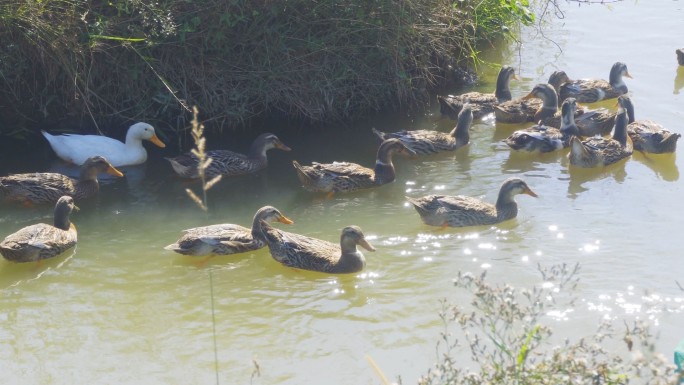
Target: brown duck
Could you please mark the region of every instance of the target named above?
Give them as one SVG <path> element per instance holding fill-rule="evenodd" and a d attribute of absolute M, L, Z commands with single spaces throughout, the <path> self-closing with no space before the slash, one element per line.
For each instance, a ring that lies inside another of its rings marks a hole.
<path fill-rule="evenodd" d="M 14 233 L 7 236 L 0 244 L 0 253 L 5 259 L 15 262 L 36 262 L 58 256 L 77 244 L 77 232 L 75 226 L 70 222 L 69 217 L 72 211 L 79 208 L 74 203 L 73 197 L 68 196 L 58 198 L 54 211 L 54 225 L 40 223 L 25 227 Z"/>
<path fill-rule="evenodd" d="M 99 189 L 98 174 L 104 172 L 119 177 L 124 175 L 115 168 L 102 156 L 95 156 L 87 159 L 81 167 L 80 178 L 76 180 L 59 173 L 37 173 L 15 174 L 0 178 L 0 196 L 7 200 L 21 202 L 28 205 L 37 204 L 55 203 L 63 195 L 71 196 L 78 200 L 90 197 L 98 193 Z"/>
<path fill-rule="evenodd" d="M 538 197 L 521 178 L 509 178 L 500 187 L 498 198 L 495 205 L 483 201 L 479 199 L 467 196 L 456 196 L 430 195 L 418 198 L 406 197 L 416 210 L 425 224 L 433 226 L 452 227 L 460 227 L 484 225 L 492 225 L 516 217 L 518 210 L 514 197 L 519 194 L 526 194 L 534 197 Z"/>

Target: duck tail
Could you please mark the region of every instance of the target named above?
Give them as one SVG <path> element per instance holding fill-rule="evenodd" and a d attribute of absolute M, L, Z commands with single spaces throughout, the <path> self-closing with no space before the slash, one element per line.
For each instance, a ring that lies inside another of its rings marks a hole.
<path fill-rule="evenodd" d="M 191 178 L 197 178 L 198 176 L 197 172 L 196 165 L 192 166 L 185 164 L 177 159 L 179 157 L 164 157 L 171 165 L 173 169 L 180 177 Z"/>
<path fill-rule="evenodd" d="M 168 250 L 176 252 L 181 253 L 182 250 L 178 243 L 174 243 L 164 247 L 165 250 Z"/>
<path fill-rule="evenodd" d="M 310 178 L 303 166 L 297 161 L 293 159 L 292 163 L 297 172 L 298 177 L 302 183 L 304 183 L 310 179 Z"/>
<path fill-rule="evenodd" d="M 387 139 L 386 133 L 383 132 L 376 129 L 377 128 L 372 128 L 372 132 L 380 139 L 384 141 L 386 139 Z"/>
<path fill-rule="evenodd" d="M 681 134 L 677 133 L 673 133 L 661 141 L 661 145 L 665 150 L 667 152 L 674 152 L 676 148 L 676 144 L 678 140 L 681 136 Z M 1 186 L 1 181 L 0 184 Z"/>
<path fill-rule="evenodd" d="M 421 210 L 421 204 L 417 199 L 407 196 L 405 196 L 405 199 L 417 209 Z"/>

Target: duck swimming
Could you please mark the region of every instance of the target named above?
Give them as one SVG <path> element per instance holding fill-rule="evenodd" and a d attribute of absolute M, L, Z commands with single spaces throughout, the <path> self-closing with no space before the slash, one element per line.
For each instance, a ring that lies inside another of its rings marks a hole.
<path fill-rule="evenodd" d="M 580 103 L 593 103 L 602 100 L 615 98 L 628 92 L 627 86 L 624 82 L 623 77 L 632 78 L 628 71 L 626 64 L 617 61 L 611 68 L 608 81 L 601 79 L 584 79 L 569 81 L 561 85 L 559 93 L 559 97 L 561 101 L 569 97 L 573 97 Z"/>
<path fill-rule="evenodd" d="M 518 209 L 514 197 L 519 194 L 526 194 L 534 197 L 538 197 L 521 178 L 509 178 L 501 185 L 495 206 L 479 199 L 467 196 L 460 196 L 430 195 L 418 198 L 405 197 L 414 207 L 426 225 L 446 227 L 462 227 L 494 224 L 517 217 Z"/>
<path fill-rule="evenodd" d="M 144 163 L 147 159 L 147 153 L 142 144 L 142 140 L 149 140 L 160 148 L 166 145 L 157 137 L 153 127 L 146 123 L 141 122 L 131 125 L 127 132 L 125 144 L 115 139 L 99 135 L 89 135 L 67 134 L 54 136 L 44 131 L 41 131 L 58 157 L 65 161 L 81 166 L 88 158 L 99 155 L 104 157 L 115 167 L 135 165 Z"/>
<path fill-rule="evenodd" d="M 541 83 L 534 86 L 528 95 L 518 99 L 505 102 L 494 106 L 495 117 L 497 122 L 504 123 L 513 123 L 536 122 L 553 117 L 558 109 L 558 98 L 555 89 L 549 83 Z M 541 99 L 541 103 L 534 99 L 536 98 Z"/>
<path fill-rule="evenodd" d="M 286 224 L 294 223 L 277 209 L 271 206 L 264 206 L 257 211 L 254 216 L 251 229 L 235 224 L 219 224 L 194 228 L 183 230 L 184 234 L 174 243 L 165 247 L 166 250 L 170 250 L 180 254 L 194 256 L 221 255 L 227 255 L 247 252 L 259 249 L 265 246 L 266 242 L 261 229 L 261 222 L 271 222 L 276 221 Z"/>
<path fill-rule="evenodd" d="M 98 173 L 104 172 L 117 177 L 123 177 L 122 173 L 114 167 L 103 156 L 95 156 L 87 159 L 81 167 L 80 176 L 78 180 L 73 179 L 65 175 L 57 173 L 38 173 L 16 174 L 0 177 L 0 196 L 9 201 L 17 201 L 26 204 L 43 204 L 47 203 L 54 204 L 60 197 L 67 195 L 77 199 L 84 199 L 97 194 L 99 190 Z"/>
<path fill-rule="evenodd" d="M 257 137 L 252 144 L 247 155 L 242 154 L 227 150 L 212 150 L 206 152 L 206 156 L 212 160 L 204 174 L 209 178 L 221 175 L 228 177 L 244 175 L 256 172 L 266 168 L 268 164 L 267 153 L 270 149 L 276 148 L 285 151 L 292 150 L 282 142 L 276 135 L 269 133 L 264 133 Z M 174 157 L 165 158 L 170 162 L 174 171 L 181 177 L 194 179 L 200 177 L 197 170 L 198 162 L 198 158 L 190 152 Z"/>
<path fill-rule="evenodd" d="M 454 151 L 468 144 L 470 139 L 469 130 L 473 120 L 473 116 L 472 109 L 469 104 L 465 104 L 459 113 L 456 127 L 448 134 L 442 132 L 431 130 L 425 130 L 403 131 L 392 133 L 384 133 L 373 128 L 373 132 L 383 141 L 392 138 L 398 139 L 409 149 L 420 155 L 426 155 L 449 151 Z"/>
<path fill-rule="evenodd" d="M 634 107 L 630 97 L 626 95 L 621 95 L 618 99 L 619 104 L 627 113 L 628 119 L 627 132 L 633 144 L 635 150 L 656 154 L 671 153 L 675 152 L 678 139 L 681 137 L 681 134 L 672 132 L 666 129 L 660 124 L 650 120 L 635 120 L 634 113 Z"/>
<path fill-rule="evenodd" d="M 514 150 L 518 151 L 546 153 L 569 147 L 570 137 L 579 135 L 579 130 L 574 119 L 574 112 L 576 108 L 576 102 L 574 98 L 568 98 L 563 103 L 561 107 L 562 121 L 561 119 L 560 129 L 540 124 L 534 126 L 523 130 L 516 131 L 503 141 Z"/>
<path fill-rule="evenodd" d="M 464 104 L 471 104 L 473 117 L 478 119 L 492 112 L 494 105 L 512 99 L 509 85 L 511 79 L 518 79 L 513 68 L 504 64 L 500 70 L 497 78 L 495 93 L 470 92 L 454 96 L 450 95 L 446 97 L 442 96 L 437 97 L 439 103 L 442 116 L 446 116 L 453 120 L 457 120 L 460 111 Z"/>
<path fill-rule="evenodd" d="M 357 248 L 357 244 L 369 251 L 375 251 L 374 247 L 367 241 L 361 229 L 356 226 L 345 227 L 342 231 L 339 245 L 326 241 L 297 234 L 285 232 L 274 228 L 262 221 L 263 232 L 272 256 L 275 260 L 286 266 L 300 269 L 337 274 L 354 273 L 363 270 L 366 264 L 365 256 Z"/>
<path fill-rule="evenodd" d="M 408 149 L 399 139 L 391 138 L 382 142 L 378 148 L 375 167 L 371 169 L 354 163 L 344 162 L 337 162 L 326 164 L 313 162 L 311 166 L 302 166 L 295 160 L 293 165 L 301 182 L 306 190 L 314 192 L 325 192 L 330 195 L 336 192 L 347 192 L 376 187 L 393 182 L 396 176 L 392 160 L 393 153 L 400 152 L 410 155 L 416 155 L 415 151 Z"/>
<path fill-rule="evenodd" d="M 75 227 L 68 218 L 74 209 L 79 210 L 71 196 L 62 196 L 56 203 L 54 211 L 54 225 L 40 223 L 25 227 L 14 233 L 7 236 L 0 244 L 0 253 L 6 259 L 13 262 L 38 262 L 42 260 L 58 256 L 77 244 L 77 232 Z"/>
<path fill-rule="evenodd" d="M 577 137 L 572 137 L 570 143 L 570 152 L 568 156 L 571 165 L 583 168 L 589 168 L 606 166 L 617 162 L 630 156 L 633 152 L 633 145 L 627 134 L 627 114 L 624 108 L 619 108 L 616 117 L 616 121 L 613 136 L 612 138 L 594 137 L 582 141 Z"/>

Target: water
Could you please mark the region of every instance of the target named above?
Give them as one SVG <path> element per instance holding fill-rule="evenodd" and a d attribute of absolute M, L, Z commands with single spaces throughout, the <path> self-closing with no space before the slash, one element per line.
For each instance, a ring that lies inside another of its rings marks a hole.
<path fill-rule="evenodd" d="M 397 182 L 374 190 L 338 195 L 329 200 L 302 190 L 290 162 L 346 160 L 372 166 L 377 142 L 369 130 L 429 129 L 450 130 L 453 122 L 433 123 L 434 115 L 411 117 L 399 114 L 362 122 L 356 129 L 326 130 L 315 133 L 287 133 L 274 130 L 293 152 L 270 151 L 270 168 L 258 175 L 226 180 L 210 191 L 208 218 L 185 195 L 184 188 L 198 188 L 175 179 L 155 148 L 147 165 L 127 170 L 127 178 L 106 183 L 98 199 L 80 203 L 82 210 L 72 217 L 79 230 L 79 243 L 74 253 L 38 266 L 0 263 L 0 370 L 8 383 L 70 384 L 89 383 L 207 384 L 216 382 L 210 275 L 213 281 L 219 383 L 253 383 L 258 384 L 378 384 L 378 380 L 363 355 L 371 355 L 390 379 L 400 375 L 406 384 L 412 383 L 436 361 L 435 346 L 442 328 L 438 315 L 441 299 L 466 303 L 469 297 L 452 286 L 451 279 L 460 271 L 480 272 L 485 268 L 492 280 L 525 287 L 540 280 L 536 264 L 581 263 L 578 307 L 564 318 L 548 321 L 573 338 L 593 333 L 599 318 L 642 318 L 652 320 L 659 335 L 658 350 L 668 356 L 684 334 L 682 328 L 684 296 L 674 281 L 684 282 L 677 228 L 683 225 L 681 156 L 634 156 L 625 163 L 599 171 L 569 174 L 564 155 L 517 156 L 499 141 L 519 126 L 494 125 L 491 120 L 473 125 L 470 145 L 456 152 L 416 160 L 396 158 Z M 684 25 L 682 2 L 660 0 L 599 6 L 568 7 L 565 18 L 544 30 L 561 48 L 528 30 L 523 49 L 491 53 L 490 60 L 515 65 L 524 80 L 512 83 L 514 96 L 522 96 L 556 69 L 564 69 L 572 77 L 607 77 L 611 65 L 617 60 L 626 62 L 634 79 L 627 79 L 638 119 L 651 119 L 682 133 L 684 73 L 677 65 L 674 50 L 684 45 L 677 33 Z M 339 276 L 300 271 L 280 266 L 265 250 L 215 259 L 198 269 L 191 259 L 163 250 L 184 228 L 222 222 L 248 225 L 256 209 L 270 203 L 296 222 L 285 229 L 336 242 L 344 225 L 360 225 L 378 251 L 366 254 L 368 265 L 363 274 Z M 519 217 L 494 227 L 438 230 L 424 225 L 402 197 L 436 193 L 474 195 L 494 202 L 500 182 L 512 175 L 523 177 L 540 197 L 518 196 Z M 0 234 L 8 234 L 23 226 L 51 219 L 51 209 L 1 207 Z M 28 157 L 2 166 L 5 172 L 35 171 L 47 165 Z M 497 68 L 484 68 L 480 90 L 492 90 Z M 248 143 L 213 143 L 214 147 L 246 151 Z M 615 108 L 614 100 L 599 105 Z"/>

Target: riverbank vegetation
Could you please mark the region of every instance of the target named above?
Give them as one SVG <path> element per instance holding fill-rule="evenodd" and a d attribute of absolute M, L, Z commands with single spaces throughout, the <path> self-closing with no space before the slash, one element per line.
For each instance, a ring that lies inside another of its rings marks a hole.
<path fill-rule="evenodd" d="M 313 123 L 352 118 L 378 110 L 420 108 L 429 102 L 430 91 L 469 78 L 462 68 L 472 68 L 479 48 L 509 34 L 513 25 L 532 23 L 534 16 L 527 1 L 493 0 L 316 1 L 130 0 L 98 1 L 72 0 L 0 0 L 0 135 L 20 138 L 35 135 L 39 128 L 103 128 L 131 121 L 146 121 L 167 132 L 189 126 L 193 105 L 201 106 L 208 129 L 245 127 L 256 121 L 271 118 Z"/>

